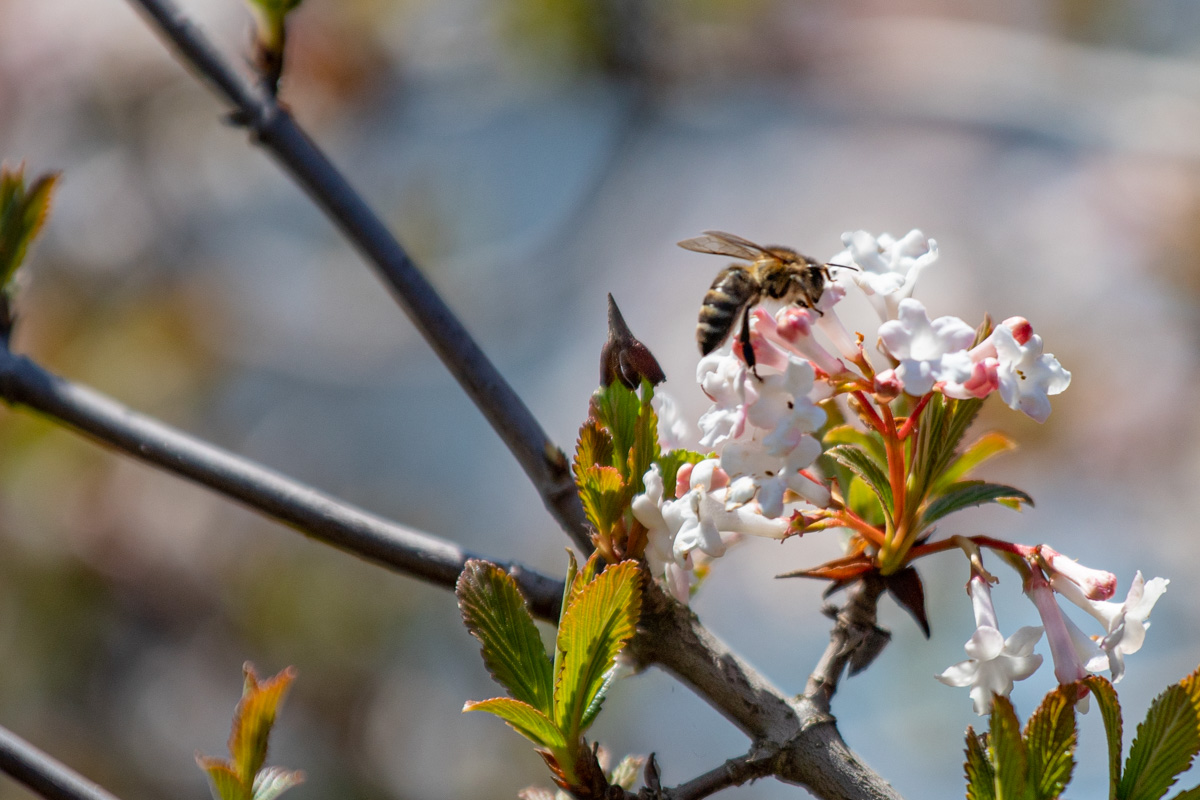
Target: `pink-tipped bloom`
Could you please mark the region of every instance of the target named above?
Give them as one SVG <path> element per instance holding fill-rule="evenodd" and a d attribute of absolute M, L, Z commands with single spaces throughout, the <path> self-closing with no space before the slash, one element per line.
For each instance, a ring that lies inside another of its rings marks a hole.
<path fill-rule="evenodd" d="M 837 358 L 828 352 L 812 335 L 813 318 L 817 316 L 812 311 L 794 306 L 789 306 L 779 311 L 777 315 L 773 316 L 762 308 L 755 309 L 752 315 L 753 321 L 753 330 L 768 340 L 778 344 L 812 363 L 827 374 L 836 375 L 846 371 L 845 365 Z M 757 358 L 758 352 L 756 348 L 755 353 Z"/>
<path fill-rule="evenodd" d="M 952 666 L 935 678 L 954 687 L 971 687 L 970 694 L 976 713 L 982 716 L 990 713 L 995 695 L 1008 696 L 1017 680 L 1022 680 L 1033 674 L 1043 661 L 1042 655 L 1033 654 L 1033 648 L 1042 636 L 1042 629 L 1037 627 L 1023 627 L 1006 640 L 998 629 L 997 619 L 987 580 L 979 575 L 973 574 L 968 586 L 977 625 L 976 630 L 965 646 L 968 659 Z"/>
<path fill-rule="evenodd" d="M 1063 368 L 1053 354 L 1043 354 L 1043 343 L 1040 336 L 1031 333 L 1024 344 L 1019 342 L 1011 329 L 1005 325 L 999 325 L 990 338 L 998 360 L 997 374 L 1001 398 L 1011 408 L 1020 410 L 1038 422 L 1044 422 L 1051 411 L 1048 396 L 1059 394 L 1067 388 L 1071 379 L 1071 373 Z"/>
<path fill-rule="evenodd" d="M 1036 569 L 1026 583 L 1025 591 L 1036 607 L 1042 620 L 1054 663 L 1054 672 L 1059 682 L 1064 685 L 1074 683 L 1089 675 L 1086 664 L 1093 663 L 1096 656 L 1102 655 L 1097 647 L 1063 614 L 1054 597 L 1054 593 L 1043 575 Z"/>
<path fill-rule="evenodd" d="M 1089 600 L 1075 582 L 1056 576 L 1052 581 L 1054 589 L 1094 617 L 1104 626 L 1105 634 L 1100 640 L 1097 650 L 1102 652 L 1106 662 L 1090 668 L 1096 671 L 1108 667 L 1114 683 L 1118 682 L 1124 675 L 1124 656 L 1138 651 L 1142 647 L 1149 624 L 1148 618 L 1154 605 L 1166 590 L 1169 580 L 1162 578 L 1155 578 L 1149 581 L 1144 580 L 1142 573 L 1138 570 L 1124 602 Z"/>
<path fill-rule="evenodd" d="M 1058 591 L 1060 586 L 1059 578 L 1069 581 L 1077 586 L 1089 601 L 1109 600 L 1115 592 L 1117 584 L 1116 576 L 1111 572 L 1089 568 L 1043 544 L 1037 547 L 1037 552 L 1051 572 L 1051 585 Z"/>

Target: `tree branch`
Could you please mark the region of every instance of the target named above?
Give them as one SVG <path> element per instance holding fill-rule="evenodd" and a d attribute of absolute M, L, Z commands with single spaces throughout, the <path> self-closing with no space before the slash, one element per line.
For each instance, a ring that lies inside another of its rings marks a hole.
<path fill-rule="evenodd" d="M 0 770 L 39 795 L 50 800 L 119 800 L 115 796 L 67 767 L 5 728 L 0 727 Z"/>
<path fill-rule="evenodd" d="M 585 554 L 592 550 L 586 519 L 564 453 L 551 442 L 536 419 L 379 218 L 285 109 L 260 87 L 238 74 L 202 33 L 170 0 L 129 0 L 135 7 L 140 8 L 177 55 L 236 110 L 232 118 L 252 131 L 255 141 L 269 151 L 376 271 L 406 313 L 520 463 L 553 516 Z"/>
<path fill-rule="evenodd" d="M 875 623 L 878 600 L 885 588 L 885 582 L 875 573 L 869 573 L 861 579 L 850 585 L 845 603 L 834 617 L 835 623 L 830 635 L 830 642 L 807 682 L 804 695 L 820 711 L 828 713 L 842 673 L 849 664 L 851 676 L 864 669 L 878 654 L 890 639 L 890 634 Z"/>
<path fill-rule="evenodd" d="M 275 472 L 188 435 L 130 409 L 101 394 L 47 372 L 29 360 L 0 347 L 0 397 L 9 402 L 23 404 L 135 458 L 212 489 L 310 537 L 397 572 L 413 576 L 452 590 L 467 559 L 479 557 L 452 543 L 376 517 Z M 563 583 L 515 564 L 493 561 L 515 575 L 535 614 L 550 621 L 558 619 Z"/>
<path fill-rule="evenodd" d="M 722 765 L 676 787 L 662 790 L 659 794 L 644 789 L 638 796 L 642 800 L 699 800 L 723 789 L 743 784 L 773 774 L 776 759 L 775 754 L 764 754 L 753 752 L 744 756 L 728 760 Z"/>

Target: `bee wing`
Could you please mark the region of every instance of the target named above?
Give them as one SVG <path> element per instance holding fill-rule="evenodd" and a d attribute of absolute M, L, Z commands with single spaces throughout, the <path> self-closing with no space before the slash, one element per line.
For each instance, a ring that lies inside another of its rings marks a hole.
<path fill-rule="evenodd" d="M 678 242 L 678 246 L 696 252 L 721 255 L 752 261 L 764 256 L 772 256 L 765 248 L 741 237 L 721 231 L 705 231 L 704 235 Z"/>

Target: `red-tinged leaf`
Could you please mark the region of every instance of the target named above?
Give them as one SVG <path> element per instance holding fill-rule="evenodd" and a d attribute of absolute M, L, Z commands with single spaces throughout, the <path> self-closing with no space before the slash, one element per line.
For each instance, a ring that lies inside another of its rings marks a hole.
<path fill-rule="evenodd" d="M 196 760 L 201 769 L 205 771 L 209 778 L 211 792 L 215 800 L 251 800 L 251 795 L 249 790 L 230 763 L 219 759 L 197 756 Z"/>
<path fill-rule="evenodd" d="M 989 755 L 995 771 L 996 800 L 1029 800 L 1032 796 L 1028 778 L 1028 762 L 1026 748 L 1021 737 L 1020 726 L 1011 702 L 1005 697 L 995 696 L 990 720 L 989 741 Z"/>
<path fill-rule="evenodd" d="M 252 790 L 252 800 L 274 800 L 287 790 L 302 783 L 306 778 L 302 771 L 287 770 L 280 767 L 273 766 L 261 769 L 255 777 Z"/>
<path fill-rule="evenodd" d="M 1074 707 L 1077 697 L 1077 689 L 1072 685 L 1059 687 L 1047 695 L 1027 723 L 1024 736 L 1029 762 L 1029 776 L 1036 800 L 1053 800 L 1061 795 L 1071 778 L 1074 766 L 1074 752 L 1077 741 L 1077 734 Z"/>
<path fill-rule="evenodd" d="M 986 737 L 978 734 L 969 725 L 966 735 L 966 758 L 964 769 L 967 784 L 966 793 L 966 800 L 996 800 L 995 772 L 987 754 Z"/>
<path fill-rule="evenodd" d="M 514 579 L 498 566 L 473 558 L 467 562 L 457 582 L 456 591 L 465 626 L 480 641 L 483 659 L 490 674 L 516 699 L 546 713 L 551 709 L 553 689 L 551 662 L 537 629 Z"/>
<path fill-rule="evenodd" d="M 583 733 L 582 722 L 586 711 L 596 700 L 604 686 L 606 673 L 613 667 L 615 657 L 634 634 L 641 609 L 641 573 L 636 561 L 626 561 L 608 567 L 578 593 L 560 620 L 556 647 L 562 654 L 557 661 L 559 669 L 556 679 L 554 705 L 556 722 L 569 740 Z"/>
<path fill-rule="evenodd" d="M 620 471 L 613 467 L 594 466 L 585 468 L 577 474 L 577 484 L 584 509 L 590 522 L 601 535 L 608 535 L 613 527 L 622 516 L 632 498 L 631 488 L 627 487 Z"/>
<path fill-rule="evenodd" d="M 1123 725 L 1120 705 L 1114 688 L 1108 680 L 1099 676 L 1091 675 L 1081 681 L 1091 692 L 1097 701 L 1105 728 L 1109 759 L 1110 785 L 1109 800 L 1115 800 L 1121 775 L 1121 765 L 1123 746 Z"/>
<path fill-rule="evenodd" d="M 56 173 L 41 176 L 26 188 L 22 168 L 11 170 L 6 167 L 0 167 L 0 285 L 6 285 L 25 257 L 29 246 L 39 233 L 48 215 L 52 194 L 60 176 Z"/>
<path fill-rule="evenodd" d="M 554 752 L 561 752 L 567 747 L 563 733 L 547 715 L 526 703 L 510 698 L 493 698 L 488 700 L 468 702 L 464 705 L 463 712 L 484 711 L 498 716 L 524 737 L 538 745 Z"/>
<path fill-rule="evenodd" d="M 930 628 L 925 607 L 923 585 L 919 575 L 915 569 L 910 566 L 890 575 L 884 577 L 885 585 L 889 593 L 915 620 L 926 638 L 930 638 Z"/>
<path fill-rule="evenodd" d="M 861 553 L 829 561 L 824 564 L 805 570 L 801 570 L 780 574 L 775 577 L 779 578 L 802 577 L 831 580 L 841 584 L 859 577 L 875 568 L 874 564 L 869 557 Z"/>
<path fill-rule="evenodd" d="M 266 681 L 259 681 L 251 664 L 247 662 L 244 666 L 245 680 L 243 696 L 236 710 L 229 745 L 232 760 L 245 784 L 250 785 L 266 758 L 269 736 L 280 704 L 296 674 L 294 668 L 289 667 Z"/>
<path fill-rule="evenodd" d="M 615 466 L 613 462 L 613 443 L 611 435 L 601 427 L 597 420 L 589 418 L 581 427 L 577 441 L 575 459 L 575 475 L 577 476 L 584 470 L 593 466 Z"/>

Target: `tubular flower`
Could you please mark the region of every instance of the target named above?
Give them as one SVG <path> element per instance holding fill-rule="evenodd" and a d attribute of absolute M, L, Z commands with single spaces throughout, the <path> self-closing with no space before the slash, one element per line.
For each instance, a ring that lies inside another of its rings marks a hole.
<path fill-rule="evenodd" d="M 968 586 L 977 625 L 976 631 L 964 646 L 969 659 L 952 666 L 935 678 L 948 685 L 958 687 L 971 687 L 970 694 L 976 713 L 982 716 L 991 712 L 994 695 L 1009 696 L 1016 680 L 1023 680 L 1033 674 L 1043 661 L 1042 656 L 1033 653 L 1034 647 L 1041 637 L 1043 630 L 1039 627 L 1022 627 L 1006 640 L 1000 633 L 987 579 L 973 574 Z"/>
<path fill-rule="evenodd" d="M 937 242 L 915 229 L 898 240 L 888 234 L 874 236 L 863 230 L 843 233 L 842 240 L 847 248 L 832 259 L 831 263 L 858 267 L 859 272 L 848 272 L 851 278 L 870 298 L 882 320 L 896 318 L 899 302 L 911 296 L 917 279 L 922 271 L 938 259 Z"/>
<path fill-rule="evenodd" d="M 896 377 L 903 383 L 905 393 L 919 397 L 931 391 L 936 382 L 962 383 L 970 378 L 973 365 L 967 350 L 974 343 L 975 331 L 958 317 L 944 316 L 931 321 L 923 305 L 917 300 L 906 298 L 898 303 L 897 318 L 884 322 L 879 329 L 879 337 L 888 353 L 900 363 L 895 370 Z"/>
<path fill-rule="evenodd" d="M 1097 619 L 1105 627 L 1105 635 L 1100 639 L 1099 647 L 1107 661 L 1095 667 L 1089 664 L 1089 669 L 1096 671 L 1108 667 L 1114 683 L 1118 682 L 1124 675 L 1124 656 L 1138 651 L 1144 643 L 1146 631 L 1150 624 L 1148 618 L 1154 605 L 1166 590 L 1169 580 L 1162 578 L 1155 578 L 1149 581 L 1145 581 L 1139 570 L 1135 575 L 1124 602 L 1089 600 L 1075 582 L 1061 576 L 1054 576 L 1050 581 L 1054 589 Z"/>
<path fill-rule="evenodd" d="M 1061 684 L 1070 684 L 1087 677 L 1088 670 L 1099 667 L 1098 657 L 1102 659 L 1103 655 L 1097 646 L 1080 631 L 1062 612 L 1047 580 L 1037 571 L 1027 581 L 1026 592 L 1036 607 L 1043 622 L 1055 667 L 1054 673 Z"/>
<path fill-rule="evenodd" d="M 1006 324 L 998 325 L 989 340 L 997 361 L 996 374 L 1001 398 L 1009 407 L 1023 412 L 1038 422 L 1044 422 L 1051 411 L 1048 396 L 1062 393 L 1070 383 L 1071 373 L 1063 368 L 1053 354 L 1043 354 L 1043 343 L 1040 336 L 1032 333 L 1024 344 L 1019 343 L 1012 330 Z"/>

